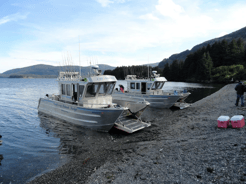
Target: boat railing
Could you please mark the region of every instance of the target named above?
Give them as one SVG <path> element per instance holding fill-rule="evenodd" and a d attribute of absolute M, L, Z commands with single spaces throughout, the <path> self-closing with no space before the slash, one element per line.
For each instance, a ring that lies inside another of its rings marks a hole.
<path fill-rule="evenodd" d="M 139 99 L 139 101 L 147 102 L 145 99 L 145 98 L 138 97 L 134 96 L 134 99 Z M 131 96 L 128 98 L 133 98 Z M 122 96 L 121 99 L 123 99 Z"/>
<path fill-rule="evenodd" d="M 144 101 L 146 101 L 144 97 L 140 97 L 135 95 L 136 94 L 131 94 L 130 96 L 128 95 L 124 96 L 120 95 L 120 93 L 116 93 L 114 94 L 119 94 L 118 97 L 117 95 L 118 99 L 124 100 L 126 97 L 128 101 L 129 98 L 133 98 L 134 96 L 134 99 L 138 99 Z"/>
<path fill-rule="evenodd" d="M 100 103 L 91 103 L 83 102 L 82 105 L 87 107 L 91 107 L 92 108 L 96 106 L 97 107 L 101 107 L 108 108 L 117 106 L 117 104 L 115 103 L 104 104 Z"/>
<path fill-rule="evenodd" d="M 81 77 L 79 73 L 80 72 L 60 72 L 58 77 L 57 79 L 61 81 L 77 81 L 81 79 Z"/>
<path fill-rule="evenodd" d="M 46 97 L 49 99 L 58 101 L 60 99 L 60 95 L 52 94 L 46 94 Z"/>
<path fill-rule="evenodd" d="M 189 95 L 192 93 L 185 91 L 177 91 L 175 90 L 172 92 L 163 91 L 163 94 L 166 95 L 170 95 L 183 96 Z"/>

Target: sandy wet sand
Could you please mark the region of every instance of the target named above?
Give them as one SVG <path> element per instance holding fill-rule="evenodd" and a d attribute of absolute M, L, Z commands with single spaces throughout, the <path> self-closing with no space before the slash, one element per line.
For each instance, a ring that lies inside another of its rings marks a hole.
<path fill-rule="evenodd" d="M 217 92 L 195 103 L 187 109 L 175 111 L 156 109 L 149 108 L 142 118 L 152 122 L 152 126 L 141 131 L 131 134 L 126 134 L 119 132 L 114 132 L 114 134 L 119 134 L 119 137 L 108 144 L 103 144 L 98 141 L 94 146 L 94 148 L 82 155 L 78 155 L 74 160 L 51 172 L 38 177 L 30 183 L 246 183 L 246 143 L 245 139 L 246 135 L 245 127 L 241 129 L 232 129 L 231 126 L 226 129 L 217 128 L 217 118 L 222 115 L 227 115 L 231 117 L 234 115 L 245 115 L 245 108 L 235 106 L 236 94 L 234 88 L 236 84 L 229 84 Z"/>

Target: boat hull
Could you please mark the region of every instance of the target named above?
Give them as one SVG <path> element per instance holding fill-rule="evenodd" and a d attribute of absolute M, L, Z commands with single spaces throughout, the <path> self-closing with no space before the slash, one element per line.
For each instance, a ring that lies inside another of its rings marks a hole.
<path fill-rule="evenodd" d="M 125 109 L 119 108 L 85 108 L 77 105 L 65 103 L 58 101 L 48 99 L 40 98 L 38 107 L 38 111 L 47 114 L 74 124 L 98 131 L 107 132 L 114 126 L 114 124 L 124 110 Z"/>
<path fill-rule="evenodd" d="M 179 97 L 178 102 L 184 102 L 188 97 L 191 93 L 187 92 L 188 93 L 182 93 Z"/>
<path fill-rule="evenodd" d="M 142 99 L 150 103 L 149 107 L 160 108 L 169 108 L 173 106 L 175 102 L 179 99 L 179 96 L 173 95 L 154 95 L 134 94 L 135 95 L 128 93 L 120 93 L 116 94 L 113 94 L 113 100 L 114 100 L 116 95 L 121 95 L 125 97 L 126 99 L 129 98 L 137 100 Z"/>
<path fill-rule="evenodd" d="M 143 99 L 130 98 L 130 97 L 118 95 L 113 95 L 113 103 L 115 103 L 121 106 L 126 107 L 128 108 L 130 112 L 135 114 L 142 110 L 144 110 L 149 104 L 149 102 L 148 102 Z"/>
<path fill-rule="evenodd" d="M 177 96 L 170 96 L 154 95 L 149 95 L 144 99 L 150 103 L 150 107 L 159 108 L 169 108 L 173 106 L 173 104 L 180 98 Z"/>

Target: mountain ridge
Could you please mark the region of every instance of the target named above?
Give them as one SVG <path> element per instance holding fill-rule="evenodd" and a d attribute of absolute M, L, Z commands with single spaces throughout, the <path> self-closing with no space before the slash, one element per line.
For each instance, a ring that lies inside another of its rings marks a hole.
<path fill-rule="evenodd" d="M 60 70 L 61 71 L 67 71 L 65 70 L 71 71 L 75 71 L 79 72 L 79 70 L 80 66 L 57 66 L 41 64 L 36 64 L 38 65 L 34 65 L 21 68 L 17 68 L 9 70 L 6 71 L 0 74 L 0 78 L 4 78 L 8 77 L 15 78 L 29 78 L 27 77 L 36 78 L 40 78 L 44 77 L 51 78 L 56 78 L 58 75 Z M 117 68 L 106 64 L 98 64 L 99 68 L 102 72 L 102 73 L 106 70 L 112 70 Z M 88 66 L 84 67 L 81 67 L 81 71 L 82 75 L 86 75 L 90 70 L 90 67 Z M 155 63 L 145 64 L 143 65 L 148 65 L 154 67 L 154 66 L 158 66 L 159 62 Z"/>
<path fill-rule="evenodd" d="M 37 64 L 37 65 L 28 66 L 28 67 L 19 68 L 8 70 L 0 74 L 0 77 L 10 77 L 12 76 L 13 78 L 20 77 L 29 77 L 38 78 L 43 77 L 56 78 L 58 75 L 60 71 L 75 71 L 79 72 L 80 68 L 80 66 L 57 66 L 41 64 Z M 111 70 L 115 68 L 111 66 L 102 64 L 98 64 L 99 68 L 103 72 L 106 70 Z M 81 67 L 81 72 L 84 76 L 86 74 L 90 71 L 90 67 L 88 66 L 86 67 Z"/>
<path fill-rule="evenodd" d="M 194 52 L 203 47 L 206 47 L 209 43 L 211 46 L 216 42 L 221 41 L 224 39 L 228 41 L 228 42 L 234 39 L 242 38 L 245 44 L 246 44 L 246 27 L 244 27 L 240 29 L 233 32 L 217 38 L 211 39 L 196 45 L 190 50 L 188 49 L 182 52 L 171 55 L 169 58 L 165 58 L 159 63 L 158 67 L 160 68 L 164 68 L 164 65 L 167 63 L 171 64 L 174 60 L 183 61 L 185 61 L 186 57 L 190 54 Z"/>

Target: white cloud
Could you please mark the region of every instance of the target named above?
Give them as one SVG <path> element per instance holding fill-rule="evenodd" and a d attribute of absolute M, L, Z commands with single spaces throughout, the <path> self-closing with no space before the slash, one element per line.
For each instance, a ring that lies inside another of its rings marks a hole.
<path fill-rule="evenodd" d="M 128 0 L 95 0 L 103 6 L 101 7 L 106 7 L 110 4 L 117 3 L 124 3 Z"/>
<path fill-rule="evenodd" d="M 0 25 L 3 24 L 4 24 L 11 21 L 17 21 L 22 19 L 26 19 L 27 15 L 28 14 L 23 14 L 18 13 L 10 15 L 4 17 L 0 19 Z"/>
<path fill-rule="evenodd" d="M 160 20 L 152 14 L 151 13 L 147 13 L 149 14 L 142 15 L 139 17 L 140 19 L 149 20 Z"/>
<path fill-rule="evenodd" d="M 177 18 L 179 17 L 181 13 L 184 13 L 184 9 L 179 5 L 175 4 L 172 0 L 159 0 L 158 5 L 156 5 L 156 9 L 164 16 L 176 19 Z"/>
<path fill-rule="evenodd" d="M 103 6 L 101 7 L 106 7 L 111 3 L 113 3 L 113 1 L 107 0 L 95 0 Z"/>

